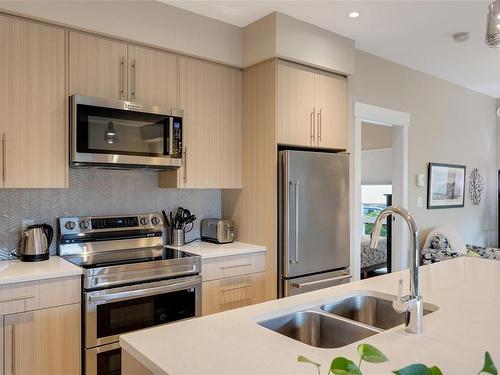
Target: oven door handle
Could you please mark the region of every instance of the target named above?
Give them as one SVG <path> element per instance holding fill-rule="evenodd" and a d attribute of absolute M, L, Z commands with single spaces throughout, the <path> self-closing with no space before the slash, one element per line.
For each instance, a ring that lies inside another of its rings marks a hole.
<path fill-rule="evenodd" d="M 139 297 L 143 297 L 155 295 L 162 293 L 166 293 L 199 286 L 201 284 L 199 280 L 194 281 L 192 280 L 188 280 L 165 285 L 148 288 L 106 294 L 94 295 L 90 295 L 88 298 L 90 303 L 98 304 L 107 303 Z"/>

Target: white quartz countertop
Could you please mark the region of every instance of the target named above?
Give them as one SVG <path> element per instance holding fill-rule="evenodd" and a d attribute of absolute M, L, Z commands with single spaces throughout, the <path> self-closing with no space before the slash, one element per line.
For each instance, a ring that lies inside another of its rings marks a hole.
<path fill-rule="evenodd" d="M 48 260 L 36 262 L 22 262 L 19 260 L 10 260 L 0 261 L 0 285 L 7 284 L 62 277 L 82 274 L 82 269 L 79 267 L 57 256 L 51 256 Z"/>
<path fill-rule="evenodd" d="M 188 252 L 199 255 L 204 259 L 222 257 L 234 255 L 238 255 L 251 253 L 262 252 L 266 252 L 266 247 L 262 246 L 240 242 L 236 242 L 224 244 L 216 244 L 208 242 L 197 241 L 190 244 L 178 247 L 172 246 L 168 246 L 168 247 Z"/>
<path fill-rule="evenodd" d="M 359 342 L 337 349 L 322 349 L 309 346 L 260 326 L 256 322 L 283 315 L 295 311 L 314 307 L 339 298 L 369 290 L 395 294 L 397 290 L 397 282 L 402 277 L 405 281 L 405 291 L 408 286 L 409 271 L 404 271 L 287 298 L 132 333 L 120 336 L 120 345 L 151 371 L 155 374 L 185 375 L 196 374 L 246 374 L 250 375 L 285 374 L 316 375 L 316 369 L 310 365 L 297 363 L 297 355 L 304 355 L 314 361 L 322 364 L 322 374 L 326 374 L 331 360 L 337 356 L 344 356 L 357 362 L 359 358 L 356 349 Z M 388 356 L 389 362 L 377 364 L 363 362 L 362 369 L 364 374 L 388 374 L 395 370 L 416 362 L 439 366 L 444 374 L 476 374 L 482 368 L 485 351 L 489 351 L 498 367 L 500 360 L 500 262 L 476 258 L 463 257 L 420 268 L 420 287 L 424 301 L 437 305 L 440 309 L 424 317 L 424 332 L 419 335 L 407 333 L 402 325 L 362 340 L 379 348 Z"/>

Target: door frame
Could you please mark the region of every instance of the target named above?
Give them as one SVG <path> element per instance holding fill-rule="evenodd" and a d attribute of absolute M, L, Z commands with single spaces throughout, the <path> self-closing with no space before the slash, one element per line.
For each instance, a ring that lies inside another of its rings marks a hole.
<path fill-rule="evenodd" d="M 408 208 L 408 129 L 410 125 L 410 117 L 409 113 L 394 110 L 362 103 L 355 101 L 353 114 L 354 122 L 350 139 L 350 149 L 352 157 L 351 170 L 351 220 L 351 272 L 354 280 L 360 280 L 361 260 L 361 240 L 360 235 L 362 231 L 361 198 L 361 159 L 362 155 L 361 138 L 362 122 L 378 125 L 392 127 L 393 169 L 393 205 Z M 408 252 L 400 249 L 408 249 L 408 234 L 406 226 L 397 216 L 393 224 L 392 272 L 407 268 L 408 260 Z"/>

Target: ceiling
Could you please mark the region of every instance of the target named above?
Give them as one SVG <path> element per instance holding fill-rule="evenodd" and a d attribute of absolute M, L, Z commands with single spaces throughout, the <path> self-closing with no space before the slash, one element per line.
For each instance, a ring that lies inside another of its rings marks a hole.
<path fill-rule="evenodd" d="M 305 1 L 180 1 L 160 0 L 171 5 L 242 27 L 274 11 L 278 11 L 355 40 L 357 48 L 412 68 L 444 79 L 496 98 L 500 98 L 500 49 L 490 49 L 484 43 L 486 20 L 486 11 L 489 1 Z M 462 31 L 470 32 L 470 39 L 462 43 L 454 43 L 450 35 Z M 359 18 L 352 19 L 346 16 L 350 11 L 357 11 L 361 14 Z"/>

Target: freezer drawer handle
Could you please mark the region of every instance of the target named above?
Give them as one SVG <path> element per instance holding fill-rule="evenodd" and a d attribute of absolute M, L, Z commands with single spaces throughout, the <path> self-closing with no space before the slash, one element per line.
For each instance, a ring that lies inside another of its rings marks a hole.
<path fill-rule="evenodd" d="M 343 274 L 345 275 L 336 277 L 325 279 L 314 281 L 302 283 L 293 283 L 292 286 L 296 288 L 301 288 L 309 286 L 318 285 L 316 284 L 326 283 L 330 282 L 343 280 L 352 278 L 352 275 L 345 273 Z"/>

